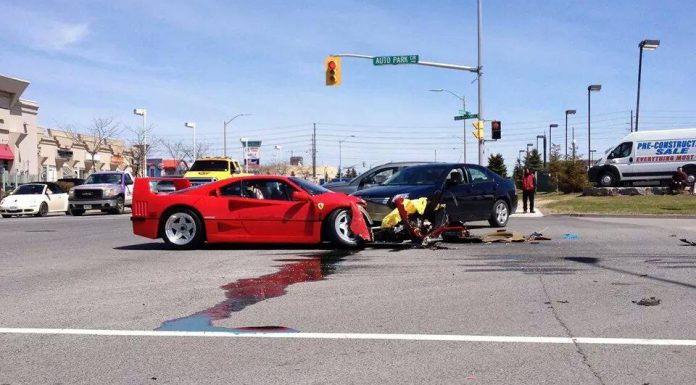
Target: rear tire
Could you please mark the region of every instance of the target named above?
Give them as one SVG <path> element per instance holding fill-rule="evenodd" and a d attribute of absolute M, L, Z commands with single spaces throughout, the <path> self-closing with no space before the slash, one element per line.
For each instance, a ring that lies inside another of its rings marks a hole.
<path fill-rule="evenodd" d="M 162 237 L 166 244 L 175 249 L 193 249 L 201 246 L 205 240 L 204 232 L 205 232 L 203 223 L 198 214 L 187 208 L 177 208 L 162 216 L 161 233 Z"/>
<path fill-rule="evenodd" d="M 48 206 L 44 201 L 40 206 L 39 210 L 38 211 L 35 215 L 35 217 L 44 217 L 47 215 L 48 211 Z"/>
<path fill-rule="evenodd" d="M 2 214 L 2 218 L 6 218 L 4 219 L 10 218 L 13 216 L 11 215 Z"/>
<path fill-rule="evenodd" d="M 74 216 L 82 216 L 85 212 L 85 210 L 79 209 L 71 209 L 70 212 L 71 215 Z"/>
<path fill-rule="evenodd" d="M 331 213 L 327 218 L 325 224 L 326 235 L 328 239 L 335 247 L 345 249 L 355 249 L 361 247 L 363 242 L 358 237 L 354 235 L 350 229 L 351 219 L 351 211 L 347 209 L 338 209 Z"/>
<path fill-rule="evenodd" d="M 507 204 L 504 200 L 497 200 L 494 204 L 492 208 L 491 216 L 489 220 L 489 224 L 493 227 L 505 227 L 509 220 L 509 216 L 510 210 Z"/>

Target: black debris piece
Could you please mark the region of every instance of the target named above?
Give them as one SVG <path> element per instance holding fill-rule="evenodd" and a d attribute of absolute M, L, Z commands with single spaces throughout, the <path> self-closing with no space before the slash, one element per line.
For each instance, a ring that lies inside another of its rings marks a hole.
<path fill-rule="evenodd" d="M 652 297 L 648 298 L 644 298 L 638 301 L 631 301 L 634 303 L 641 306 L 655 306 L 660 305 L 661 301 L 660 299 L 656 299 L 655 297 Z"/>

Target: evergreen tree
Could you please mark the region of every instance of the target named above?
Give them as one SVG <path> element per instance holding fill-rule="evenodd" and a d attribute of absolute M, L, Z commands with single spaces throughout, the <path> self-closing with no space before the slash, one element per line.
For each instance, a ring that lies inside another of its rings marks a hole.
<path fill-rule="evenodd" d="M 525 157 L 524 163 L 524 167 L 529 169 L 534 172 L 539 171 L 543 169 L 543 164 L 538 150 L 534 149 L 528 153 Z"/>
<path fill-rule="evenodd" d="M 569 159 L 565 161 L 563 167 L 559 182 L 560 189 L 565 193 L 581 192 L 584 188 L 589 186 L 590 184 L 587 177 L 587 170 L 585 162 L 581 159 L 581 155 L 574 151 L 569 155 Z"/>
<path fill-rule="evenodd" d="M 516 162 L 513 172 L 513 178 L 517 189 L 521 189 L 522 188 L 522 184 L 523 168 L 520 162 Z"/>
<path fill-rule="evenodd" d="M 504 158 L 503 158 L 502 154 L 498 153 L 499 154 L 491 154 L 488 159 L 488 169 L 496 173 L 504 178 L 507 178 L 507 168 L 504 162 Z"/>
<path fill-rule="evenodd" d="M 561 159 L 560 146 L 558 145 L 552 145 L 550 151 L 550 157 L 548 165 L 550 174 L 551 182 L 555 187 L 555 190 L 558 191 L 561 178 L 565 168 L 565 162 Z"/>

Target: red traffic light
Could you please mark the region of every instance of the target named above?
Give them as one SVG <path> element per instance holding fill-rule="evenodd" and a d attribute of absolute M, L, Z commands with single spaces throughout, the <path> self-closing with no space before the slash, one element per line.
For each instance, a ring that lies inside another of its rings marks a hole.
<path fill-rule="evenodd" d="M 329 69 L 334 70 L 335 70 L 336 66 L 336 63 L 333 61 L 329 61 L 328 64 Z"/>

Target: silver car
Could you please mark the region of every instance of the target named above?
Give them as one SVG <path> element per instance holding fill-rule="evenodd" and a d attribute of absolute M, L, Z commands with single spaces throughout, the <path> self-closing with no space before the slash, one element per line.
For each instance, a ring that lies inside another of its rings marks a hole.
<path fill-rule="evenodd" d="M 324 184 L 323 187 L 336 192 L 341 192 L 349 195 L 363 189 L 376 186 L 381 184 L 394 174 L 403 169 L 409 167 L 419 165 L 433 163 L 431 162 L 392 162 L 377 166 L 361 174 L 350 181 L 346 182 L 337 182 Z"/>

